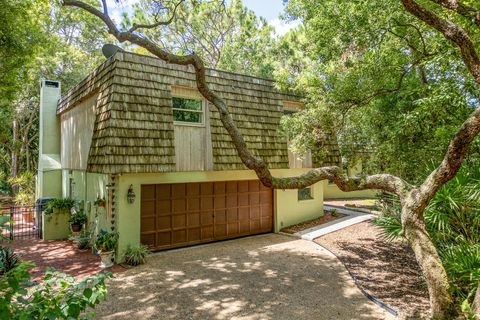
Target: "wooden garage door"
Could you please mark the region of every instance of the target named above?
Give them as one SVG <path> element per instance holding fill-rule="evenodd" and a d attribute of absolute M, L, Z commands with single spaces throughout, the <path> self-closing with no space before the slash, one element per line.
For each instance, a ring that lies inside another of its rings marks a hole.
<path fill-rule="evenodd" d="M 236 181 L 197 183 L 167 184 L 142 185 L 141 192 L 141 242 L 156 250 L 172 248 L 261 233 L 271 232 L 273 225 L 273 194 L 271 189 L 265 187 L 257 180 L 250 181 Z"/>

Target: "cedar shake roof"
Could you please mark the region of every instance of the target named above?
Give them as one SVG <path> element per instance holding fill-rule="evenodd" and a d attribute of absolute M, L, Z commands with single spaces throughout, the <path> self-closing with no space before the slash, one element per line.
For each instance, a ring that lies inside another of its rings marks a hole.
<path fill-rule="evenodd" d="M 168 172 L 175 172 L 175 156 L 172 105 L 172 85 L 196 88 L 195 77 L 193 67 L 168 64 L 157 58 L 125 52 L 118 52 L 107 60 L 85 79 L 68 91 L 58 102 L 57 115 L 66 112 L 94 94 L 98 94 L 94 130 L 88 161 L 87 171 L 103 173 Z M 281 93 L 274 88 L 274 82 L 270 80 L 210 69 L 207 73 L 207 81 L 211 88 L 225 99 L 232 116 L 251 151 L 265 160 L 270 168 L 288 168 L 288 153 L 286 139 L 279 134 L 279 121 L 283 114 L 283 101 L 299 101 L 300 97 L 294 95 Z M 209 104 L 209 109 L 214 170 L 223 170 L 246 169 L 238 156 L 229 136 L 220 121 L 219 114 L 214 106 Z"/>

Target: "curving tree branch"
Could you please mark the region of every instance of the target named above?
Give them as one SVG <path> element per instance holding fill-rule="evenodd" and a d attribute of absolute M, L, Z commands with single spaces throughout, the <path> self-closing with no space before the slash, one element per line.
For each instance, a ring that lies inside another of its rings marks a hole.
<path fill-rule="evenodd" d="M 480 59 L 474 44 L 467 33 L 464 29 L 448 20 L 444 19 L 440 17 L 432 11 L 420 5 L 414 0 L 401 0 L 406 10 L 413 15 L 443 34 L 443 36 L 455 44 L 460 49 L 461 55 L 466 66 L 478 84 L 480 84 Z"/>
<path fill-rule="evenodd" d="M 129 32 L 133 32 L 139 29 L 150 29 L 171 24 L 175 18 L 177 9 L 185 0 L 180 0 L 180 1 L 176 3 L 172 11 L 172 13 L 169 19 L 164 21 L 157 21 L 156 23 L 150 24 L 133 24 L 133 26 L 127 31 Z"/>
<path fill-rule="evenodd" d="M 361 178 L 345 178 L 340 168 L 336 167 L 328 167 L 315 169 L 296 177 L 274 178 L 263 160 L 254 156 L 249 150 L 242 135 L 236 126 L 223 99 L 210 89 L 206 81 L 206 68 L 200 57 L 195 54 L 181 56 L 170 53 L 161 48 L 150 40 L 130 31 L 123 32 L 119 31 L 110 18 L 100 11 L 81 1 L 75 0 L 64 0 L 64 5 L 82 8 L 101 19 L 107 26 L 110 33 L 120 42 L 128 41 L 144 48 L 154 55 L 167 62 L 182 65 L 192 65 L 195 70 L 197 87 L 202 96 L 214 105 L 220 113 L 220 118 L 224 127 L 229 134 L 240 158 L 247 168 L 254 170 L 261 181 L 265 186 L 282 189 L 296 189 L 306 187 L 323 180 L 329 179 L 335 182 L 341 190 L 348 191 L 371 189 L 378 189 L 395 193 L 403 198 L 407 191 L 407 183 L 398 177 L 385 174 L 369 176 Z"/>
<path fill-rule="evenodd" d="M 441 6 L 447 9 L 454 11 L 460 15 L 461 15 L 470 20 L 474 23 L 479 27 L 480 27 L 480 10 L 473 7 L 467 5 L 459 1 L 455 0 L 430 0 Z"/>

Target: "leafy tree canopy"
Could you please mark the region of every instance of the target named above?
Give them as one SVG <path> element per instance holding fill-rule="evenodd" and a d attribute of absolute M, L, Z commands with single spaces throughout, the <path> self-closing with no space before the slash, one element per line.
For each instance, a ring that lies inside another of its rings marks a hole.
<path fill-rule="evenodd" d="M 363 157 L 367 172 L 380 171 L 393 173 L 413 182 L 418 181 L 432 162 L 438 163 L 443 156 L 447 145 L 455 131 L 478 103 L 479 89 L 459 58 L 458 53 L 444 38 L 404 11 L 399 1 L 335 1 L 291 0 L 287 6 L 287 17 L 301 19 L 305 27 L 292 31 L 281 40 L 280 54 L 289 59 L 276 59 L 283 64 L 277 64 L 275 74 L 288 87 L 306 94 L 311 107 L 293 118 L 284 121 L 286 129 L 294 138 L 294 147 L 301 151 L 307 148 L 315 148 L 316 137 L 314 128 L 331 129 L 337 136 L 346 165 Z M 456 18 L 456 22 L 471 28 L 471 22 Z M 479 150 L 477 144 L 473 149 Z"/>

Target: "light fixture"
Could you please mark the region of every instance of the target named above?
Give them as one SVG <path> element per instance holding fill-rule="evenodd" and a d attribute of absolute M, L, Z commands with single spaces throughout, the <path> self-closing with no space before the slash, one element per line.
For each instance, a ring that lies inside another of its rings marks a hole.
<path fill-rule="evenodd" d="M 134 203 L 136 195 L 135 194 L 133 190 L 133 185 L 130 185 L 130 186 L 127 193 L 127 200 L 129 204 L 130 202 L 130 204 Z"/>

